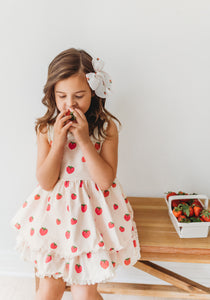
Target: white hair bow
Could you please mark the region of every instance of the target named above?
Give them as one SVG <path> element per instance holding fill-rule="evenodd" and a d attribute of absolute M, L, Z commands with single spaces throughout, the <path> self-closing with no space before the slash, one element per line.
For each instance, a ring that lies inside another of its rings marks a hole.
<path fill-rule="evenodd" d="M 95 73 L 91 72 L 92 73 L 87 73 L 86 76 L 88 83 L 92 90 L 94 90 L 96 95 L 101 98 L 106 98 L 108 92 L 111 91 L 111 87 L 112 81 L 110 77 L 106 72 L 102 71 L 103 67 L 104 67 L 104 63 L 101 59 L 97 58 L 93 58 L 92 62 Z"/>

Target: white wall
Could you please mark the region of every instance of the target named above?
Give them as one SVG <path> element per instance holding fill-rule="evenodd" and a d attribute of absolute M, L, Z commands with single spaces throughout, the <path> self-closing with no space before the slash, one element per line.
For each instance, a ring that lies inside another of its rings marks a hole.
<path fill-rule="evenodd" d="M 34 128 L 35 118 L 39 117 L 46 111 L 41 102 L 43 87 L 46 81 L 48 64 L 59 52 L 70 47 L 83 48 L 93 55 L 101 57 L 105 62 L 105 69 L 112 76 L 114 91 L 107 107 L 121 120 L 123 126 L 120 136 L 120 143 L 118 176 L 128 196 L 162 196 L 165 191 L 183 189 L 184 191 L 202 193 L 210 196 L 209 156 L 210 152 L 210 120 L 209 116 L 210 104 L 210 70 L 210 2 L 202 0 L 146 0 L 132 0 L 128 1 L 116 0 L 99 1 L 95 0 L 59 1 L 48 0 L 42 1 L 10 0 L 0 2 L 0 34 L 1 38 L 0 57 L 1 107 L 0 129 L 1 133 L 1 177 L 0 228 L 1 249 L 6 251 L 14 246 L 15 233 L 10 230 L 8 222 L 36 184 L 35 172 L 36 156 L 36 140 Z"/>

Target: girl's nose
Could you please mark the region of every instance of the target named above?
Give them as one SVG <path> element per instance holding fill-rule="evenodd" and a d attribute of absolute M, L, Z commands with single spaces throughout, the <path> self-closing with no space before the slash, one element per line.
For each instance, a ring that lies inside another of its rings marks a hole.
<path fill-rule="evenodd" d="M 66 101 L 66 104 L 67 108 L 75 108 L 76 104 L 75 100 L 71 97 L 68 97 Z"/>

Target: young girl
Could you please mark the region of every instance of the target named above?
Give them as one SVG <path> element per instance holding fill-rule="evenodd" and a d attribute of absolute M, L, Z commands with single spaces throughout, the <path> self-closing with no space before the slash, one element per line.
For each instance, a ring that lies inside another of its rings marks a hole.
<path fill-rule="evenodd" d="M 140 258 L 140 249 L 136 225 L 133 218 L 133 211 L 116 177 L 118 150 L 118 129 L 115 123 L 118 119 L 105 109 L 106 94 L 111 88 L 111 80 L 108 74 L 103 71 L 103 62 L 99 59 L 94 59 L 84 51 L 71 48 L 59 54 L 49 65 L 47 82 L 44 88 L 44 97 L 42 102 L 47 108 L 46 114 L 36 122 L 37 143 L 38 151 L 36 176 L 39 184 L 23 204 L 11 221 L 11 225 L 18 231 L 16 248 L 25 260 L 32 262 L 36 270 L 36 276 L 41 277 L 36 299 L 55 300 L 61 299 L 66 285 L 71 285 L 72 299 L 103 299 L 97 291 L 97 283 L 105 282 L 113 278 L 118 265 L 131 266 Z"/>

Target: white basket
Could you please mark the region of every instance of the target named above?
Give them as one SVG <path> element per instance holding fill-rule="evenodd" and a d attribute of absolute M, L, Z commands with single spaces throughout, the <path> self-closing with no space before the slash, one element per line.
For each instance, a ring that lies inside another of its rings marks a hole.
<path fill-rule="evenodd" d="M 166 203 L 168 207 L 168 210 L 169 216 L 180 238 L 202 238 L 207 237 L 209 232 L 210 222 L 200 222 L 184 223 L 178 222 L 177 218 L 173 214 L 171 206 L 171 202 L 174 200 L 194 199 L 198 199 L 204 208 L 204 209 L 208 209 L 208 197 L 204 195 L 185 195 L 169 196 L 167 201 L 166 194 L 165 199 Z M 205 200 L 204 204 L 199 200 Z"/>

